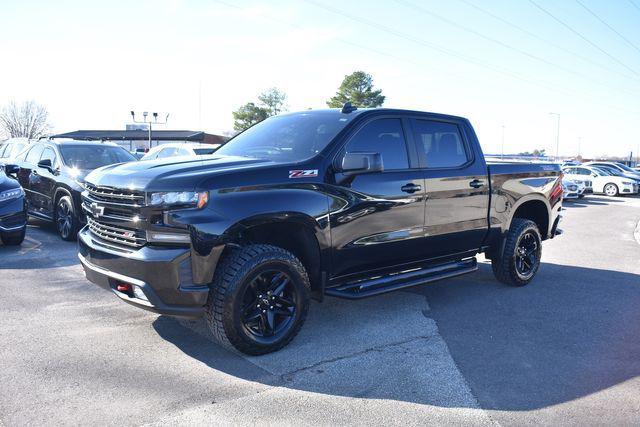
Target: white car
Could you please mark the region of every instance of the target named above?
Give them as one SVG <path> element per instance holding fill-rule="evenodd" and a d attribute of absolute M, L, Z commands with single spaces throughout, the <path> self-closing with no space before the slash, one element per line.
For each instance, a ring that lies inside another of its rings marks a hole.
<path fill-rule="evenodd" d="M 579 187 L 577 183 L 570 179 L 564 177 L 562 181 L 563 199 L 575 199 L 579 198 Z"/>
<path fill-rule="evenodd" d="M 562 169 L 566 179 L 592 180 L 592 188 L 594 193 L 605 194 L 609 196 L 614 196 L 626 194 L 634 194 L 638 193 L 638 184 L 626 177 L 622 176 L 617 176 L 608 170 L 590 166 L 581 165 L 579 166 L 566 167 Z"/>
<path fill-rule="evenodd" d="M 213 154 L 221 145 L 219 144 L 192 143 L 184 142 L 182 143 L 167 143 L 156 146 L 149 150 L 140 160 L 147 160 L 158 159 L 177 156 L 197 156 Z"/>

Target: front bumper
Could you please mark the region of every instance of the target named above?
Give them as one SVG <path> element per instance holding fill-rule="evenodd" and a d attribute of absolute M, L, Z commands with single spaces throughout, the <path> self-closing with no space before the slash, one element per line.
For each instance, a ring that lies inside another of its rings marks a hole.
<path fill-rule="evenodd" d="M 106 289 L 110 290 L 125 302 L 156 313 L 184 317 L 199 317 L 203 315 L 209 291 L 208 286 L 196 286 L 192 282 L 190 249 L 186 248 L 171 248 L 147 245 L 137 250 L 128 250 L 114 247 L 93 237 L 85 226 L 78 234 L 79 257 L 88 280 Z M 119 283 L 140 287 L 146 299 L 136 297 L 135 293 L 125 293 L 117 290 Z"/>
<path fill-rule="evenodd" d="M 15 199 L 0 203 L 0 231 L 7 232 L 18 231 L 25 227 L 27 223 L 27 218 L 26 209 L 23 196 Z"/>

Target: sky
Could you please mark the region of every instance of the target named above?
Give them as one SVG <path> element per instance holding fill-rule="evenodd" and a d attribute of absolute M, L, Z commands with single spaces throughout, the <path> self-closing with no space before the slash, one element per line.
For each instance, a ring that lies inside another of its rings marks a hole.
<path fill-rule="evenodd" d="M 251 0 L 55 1 L 1 0 L 0 5 L 0 104 L 33 100 L 47 107 L 54 133 L 85 129 L 123 129 L 130 120 L 130 110 L 169 113 L 168 125 L 156 128 L 202 130 L 213 133 L 231 132 L 233 126 L 232 111 L 272 86 L 287 93 L 289 111 L 324 108 L 346 74 L 359 70 L 368 72 L 386 97 L 385 106 L 460 115 L 470 119 L 486 153 L 515 153 L 540 149 L 555 155 L 557 125 L 560 114 L 559 154 L 563 156 L 627 156 L 640 150 L 640 0 L 389 0 L 385 1 L 277 0 L 266 2 Z"/>

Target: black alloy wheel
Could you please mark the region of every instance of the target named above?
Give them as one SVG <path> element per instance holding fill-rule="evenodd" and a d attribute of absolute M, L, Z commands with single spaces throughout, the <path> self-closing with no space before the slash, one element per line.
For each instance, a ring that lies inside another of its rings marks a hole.
<path fill-rule="evenodd" d="M 56 226 L 58 233 L 63 240 L 74 240 L 76 235 L 77 222 L 77 218 L 75 214 L 71 199 L 67 195 L 59 199 L 56 205 L 55 220 Z"/>
<path fill-rule="evenodd" d="M 258 341 L 266 344 L 277 341 L 283 336 L 287 334 L 293 325 L 293 320 L 296 314 L 297 307 L 296 302 L 297 298 L 296 291 L 289 276 L 285 272 L 274 270 L 267 270 L 259 273 L 249 284 L 245 289 L 243 297 L 243 304 L 241 320 L 245 332 L 251 335 Z"/>
<path fill-rule="evenodd" d="M 252 244 L 231 250 L 218 265 L 210 290 L 206 308 L 206 317 L 208 325 L 216 341 L 226 347 L 251 355 L 259 355 L 276 351 L 287 345 L 297 334 L 304 323 L 309 309 L 310 291 L 310 282 L 305 268 L 297 257 L 282 248 L 266 244 Z"/>
<path fill-rule="evenodd" d="M 526 278 L 532 274 L 537 266 L 538 258 L 538 241 L 533 231 L 528 231 L 521 235 L 516 249 L 515 260 L 515 266 L 518 273 L 524 278 Z"/>

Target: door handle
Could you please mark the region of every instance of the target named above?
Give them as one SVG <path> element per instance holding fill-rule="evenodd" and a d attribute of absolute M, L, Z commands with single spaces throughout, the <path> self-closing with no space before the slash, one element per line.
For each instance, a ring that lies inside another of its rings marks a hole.
<path fill-rule="evenodd" d="M 39 173 L 35 170 L 33 170 L 31 171 L 32 175 L 37 176 L 38 174 Z"/>
<path fill-rule="evenodd" d="M 475 188 L 479 188 L 483 186 L 484 186 L 484 182 L 480 180 L 476 179 L 474 179 L 469 183 L 470 187 Z"/>
<path fill-rule="evenodd" d="M 412 193 L 420 191 L 422 189 L 420 185 L 412 184 L 414 183 L 410 183 L 402 186 L 401 189 L 404 192 L 408 193 Z"/>

